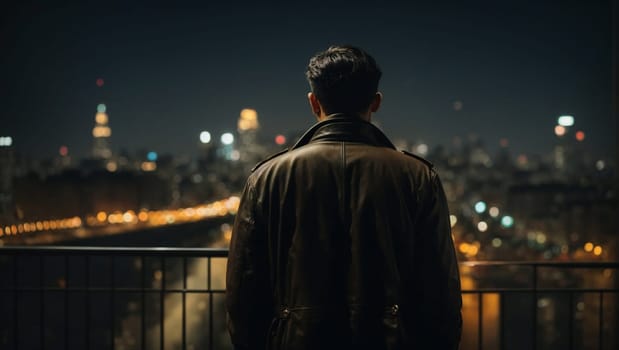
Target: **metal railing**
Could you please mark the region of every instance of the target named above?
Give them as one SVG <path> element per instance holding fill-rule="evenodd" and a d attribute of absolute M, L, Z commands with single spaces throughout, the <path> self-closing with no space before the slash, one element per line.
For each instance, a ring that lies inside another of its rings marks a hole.
<path fill-rule="evenodd" d="M 472 296 L 468 303 L 476 306 L 476 339 L 468 343 L 466 348 L 515 349 L 616 349 L 619 345 L 619 339 L 616 331 L 619 320 L 619 286 L 618 282 L 619 262 L 560 262 L 538 261 L 477 261 L 460 263 L 461 275 L 464 282 L 466 269 L 492 269 L 494 273 L 487 276 L 485 285 L 470 289 L 463 286 L 463 310 L 467 305 L 467 298 Z M 529 315 L 529 325 L 523 324 L 515 336 L 521 340 L 517 345 L 507 341 L 506 330 L 511 329 L 506 324 L 507 318 L 506 304 L 519 299 L 521 307 L 514 312 Z M 495 303 L 498 310 L 498 325 L 494 325 L 498 333 L 491 342 L 484 338 L 484 297 L 496 296 Z M 554 295 L 555 300 L 568 298 L 566 302 L 553 308 L 553 314 L 562 314 L 567 319 L 546 321 L 540 317 L 540 311 Z M 560 338 L 550 342 L 547 334 L 539 334 L 545 323 L 552 325 L 560 321 L 566 326 Z M 582 317 L 585 306 L 584 299 L 587 299 L 589 317 L 588 324 L 583 325 Z M 591 337 L 591 332 L 586 332 L 586 340 L 583 334 L 583 328 L 597 330 L 595 337 Z M 576 315 L 580 317 L 580 333 L 575 331 Z M 508 277 L 506 283 L 505 278 L 502 283 L 493 278 L 500 275 Z M 497 271 L 505 268 L 519 272 L 510 275 L 508 271 Z M 529 328 L 528 332 L 520 332 L 522 328 Z M 520 281 L 512 279 L 520 276 Z M 597 298 L 597 303 L 591 300 Z M 496 284 L 507 284 L 502 286 Z"/>
<path fill-rule="evenodd" d="M 223 304 L 225 265 L 227 249 L 181 248 L 50 247 L 0 247 L 0 314 L 4 316 L 0 325 L 0 349 L 220 349 L 231 348 L 225 328 L 225 316 Z M 464 327 L 461 349 L 575 349 L 579 348 L 610 349 L 619 346 L 616 332 L 617 326 L 619 289 L 617 285 L 618 262 L 461 262 Z M 558 331 L 557 323 L 563 323 L 566 329 Z"/>

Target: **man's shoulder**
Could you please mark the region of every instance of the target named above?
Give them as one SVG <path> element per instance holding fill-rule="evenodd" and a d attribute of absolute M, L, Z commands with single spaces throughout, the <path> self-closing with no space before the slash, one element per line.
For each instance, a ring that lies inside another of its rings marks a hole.
<path fill-rule="evenodd" d="M 404 155 L 408 160 L 421 165 L 425 168 L 430 171 L 434 171 L 434 167 L 433 163 L 426 159 L 420 156 L 404 150 L 399 151 L 393 150 Z M 267 164 L 277 160 L 276 158 L 280 157 L 290 152 L 290 149 L 286 148 L 267 157 L 258 163 L 251 169 L 251 173 L 253 173 Z"/>
<path fill-rule="evenodd" d="M 261 161 L 256 164 L 251 170 L 252 174 L 253 173 L 265 164 L 270 161 L 288 152 L 289 150 L 290 149 L 286 148 L 267 157 Z"/>
<path fill-rule="evenodd" d="M 412 158 L 416 161 L 420 162 L 426 166 L 429 170 L 434 170 L 434 165 L 428 160 L 418 155 L 412 153 L 405 150 L 404 150 L 399 151 L 403 154 Z"/>

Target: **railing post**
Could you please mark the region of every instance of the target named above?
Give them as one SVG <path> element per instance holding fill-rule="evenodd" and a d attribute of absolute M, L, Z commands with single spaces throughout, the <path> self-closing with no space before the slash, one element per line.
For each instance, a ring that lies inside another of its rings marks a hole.
<path fill-rule="evenodd" d="M 68 330 L 69 310 L 68 304 L 69 300 L 68 296 L 69 278 L 69 256 L 64 254 L 64 269 L 65 275 L 64 284 L 63 289 L 64 287 L 64 337 L 65 349 L 69 349 L 69 334 Z"/>
<path fill-rule="evenodd" d="M 212 350 L 213 348 L 213 337 L 214 333 L 213 320 L 213 296 L 211 278 L 212 278 L 211 269 L 211 263 L 212 257 L 208 257 L 207 262 L 207 287 L 209 295 L 209 349 Z"/>
<path fill-rule="evenodd" d="M 111 349 L 114 350 L 115 348 L 115 265 L 114 255 L 110 255 L 110 277 L 111 281 L 110 292 L 110 331 Z"/>
<path fill-rule="evenodd" d="M 481 350 L 483 349 L 483 296 L 482 292 L 479 292 L 478 295 L 478 349 Z"/>
<path fill-rule="evenodd" d="M 504 301 L 505 297 L 505 293 L 500 291 L 499 295 L 500 301 L 499 299 L 500 315 L 500 336 L 499 334 L 500 349 L 503 350 L 505 347 L 505 303 Z"/>
<path fill-rule="evenodd" d="M 146 281 L 146 260 L 144 256 L 140 256 L 140 265 L 141 269 L 140 273 L 141 277 L 141 284 L 140 282 L 141 290 L 140 296 L 141 300 L 141 349 L 146 350 L 146 311 L 145 313 L 146 307 L 145 289 Z"/>
<path fill-rule="evenodd" d="M 14 323 L 13 321 L 14 341 L 14 349 L 17 350 L 19 349 L 19 309 L 18 311 L 19 303 L 18 278 L 17 270 L 18 260 L 19 257 L 16 253 L 13 257 L 13 287 L 14 285 L 13 294 L 14 305 L 13 309 L 14 315 L 13 314 Z"/>
<path fill-rule="evenodd" d="M 599 295 L 599 347 L 597 347 L 601 350 L 603 349 L 603 309 L 604 311 L 603 304 L 603 292 L 600 292 Z"/>
<path fill-rule="evenodd" d="M 574 319 L 573 314 L 574 316 L 573 297 L 573 292 L 569 292 L 568 295 L 568 307 L 569 317 L 568 322 L 569 320 L 568 327 L 568 349 L 572 350 L 573 348 L 573 327 Z"/>
<path fill-rule="evenodd" d="M 86 318 L 85 322 L 86 324 L 86 330 L 85 335 L 86 339 L 85 348 L 90 350 L 90 327 L 91 319 L 90 315 L 91 301 L 90 297 L 91 289 L 90 291 L 91 286 L 90 281 L 90 255 L 85 255 L 86 264 L 85 262 L 86 270 L 86 304 L 85 308 Z"/>
<path fill-rule="evenodd" d="M 39 258 L 39 262 L 40 268 L 39 267 L 40 276 L 39 280 L 41 290 L 40 291 L 40 342 L 40 346 L 42 350 L 46 349 L 45 348 L 45 280 L 44 276 L 45 272 L 44 263 L 44 256 L 40 254 Z"/>
<path fill-rule="evenodd" d="M 161 272 L 161 281 L 160 288 L 161 286 L 160 297 L 160 346 L 159 350 L 164 350 L 164 340 L 165 316 L 164 312 L 165 302 L 165 280 L 166 276 L 165 269 L 165 259 L 162 255 L 160 260 Z"/>
<path fill-rule="evenodd" d="M 532 268 L 533 266 L 533 277 L 532 275 L 533 280 L 532 313 L 532 350 L 537 349 L 537 309 L 538 311 L 537 302 L 537 279 L 538 279 L 537 275 L 538 271 L 537 267 L 538 267 L 536 263 L 533 263 Z"/>
<path fill-rule="evenodd" d="M 186 301 L 187 279 L 187 258 L 183 256 L 182 262 L 183 260 L 183 270 L 182 274 L 183 278 L 182 289 L 183 287 L 182 294 L 182 349 L 185 350 L 186 348 Z"/>

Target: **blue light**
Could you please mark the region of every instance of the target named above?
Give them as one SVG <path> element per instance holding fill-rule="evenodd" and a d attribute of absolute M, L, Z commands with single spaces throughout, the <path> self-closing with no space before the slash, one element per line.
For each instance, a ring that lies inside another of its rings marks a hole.
<path fill-rule="evenodd" d="M 479 214 L 483 213 L 486 209 L 487 206 L 485 202 L 482 201 L 478 201 L 475 205 L 474 207 L 475 211 Z"/>
<path fill-rule="evenodd" d="M 513 226 L 514 222 L 514 221 L 513 217 L 506 215 L 507 216 L 503 216 L 501 220 L 501 225 L 506 228 L 509 228 Z"/>
<path fill-rule="evenodd" d="M 149 152 L 148 151 L 147 158 L 148 160 L 152 162 L 156 161 L 158 157 L 157 153 L 153 151 Z"/>

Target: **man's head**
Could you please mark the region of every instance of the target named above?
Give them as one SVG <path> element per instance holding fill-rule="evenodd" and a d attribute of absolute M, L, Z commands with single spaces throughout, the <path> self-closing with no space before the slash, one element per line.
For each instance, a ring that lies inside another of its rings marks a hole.
<path fill-rule="evenodd" d="M 312 90 L 308 95 L 309 102 L 315 115 L 320 119 L 328 114 L 339 113 L 355 114 L 369 118 L 369 112 L 375 112 L 379 107 L 382 95 L 377 92 L 379 81 L 382 73 L 373 57 L 361 49 L 350 46 L 331 46 L 326 51 L 320 52 L 311 58 L 305 74 Z"/>

